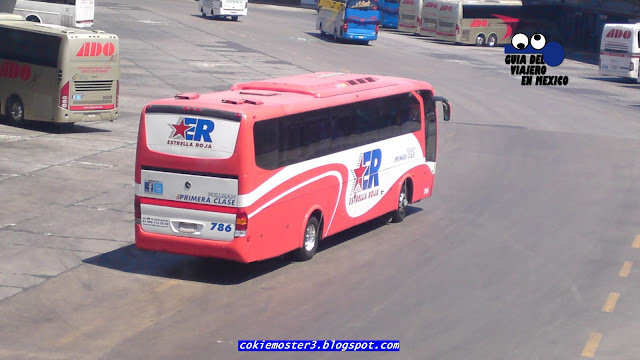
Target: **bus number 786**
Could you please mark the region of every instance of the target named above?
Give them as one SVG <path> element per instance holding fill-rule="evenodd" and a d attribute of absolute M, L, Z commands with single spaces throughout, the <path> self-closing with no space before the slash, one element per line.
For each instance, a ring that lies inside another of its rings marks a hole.
<path fill-rule="evenodd" d="M 211 226 L 210 230 L 216 230 L 222 232 L 222 231 L 227 232 L 231 232 L 232 228 L 231 224 L 225 224 L 221 223 L 211 222 Z"/>

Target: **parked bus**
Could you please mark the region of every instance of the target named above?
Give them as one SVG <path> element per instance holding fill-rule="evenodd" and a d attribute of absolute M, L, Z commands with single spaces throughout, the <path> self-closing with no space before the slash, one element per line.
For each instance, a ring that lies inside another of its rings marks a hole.
<path fill-rule="evenodd" d="M 29 22 L 17 14 L 0 15 L 0 88 L 0 114 L 6 116 L 12 125 L 21 125 L 25 120 L 30 120 L 71 124 L 76 122 L 114 120 L 118 113 L 119 77 L 119 57 L 118 36 L 102 32 Z"/>
<path fill-rule="evenodd" d="M 605 24 L 603 29 L 600 50 L 600 62 L 599 71 L 601 75 L 613 76 L 627 78 L 637 81 L 640 55 L 640 23 L 636 24 Z"/>
<path fill-rule="evenodd" d="M 203 17 L 211 16 L 214 18 L 227 17 L 236 22 L 240 16 L 246 16 L 248 11 L 248 0 L 199 0 L 198 2 L 200 11 Z"/>
<path fill-rule="evenodd" d="M 405 219 L 408 205 L 430 196 L 433 190 L 436 167 L 437 120 L 436 101 L 443 101 L 445 121 L 451 116 L 447 100 L 435 95 L 432 86 L 426 82 L 393 77 L 334 73 L 313 73 L 234 85 L 231 90 L 206 94 L 186 93 L 167 99 L 152 101 L 143 108 L 140 120 L 135 170 L 135 243 L 141 249 L 227 259 L 245 263 L 269 258 L 292 252 L 299 260 L 307 260 L 314 256 L 321 239 L 367 221 L 388 214 L 396 223 Z"/>
<path fill-rule="evenodd" d="M 422 17 L 421 24 L 419 31 L 419 34 L 423 36 L 434 37 L 436 36 L 438 12 L 441 5 L 445 3 L 445 1 L 431 0 L 425 0 L 423 6 L 421 14 Z"/>
<path fill-rule="evenodd" d="M 421 15 L 423 3 L 423 0 L 402 0 L 399 7 L 398 24 L 398 30 L 409 33 L 414 34 L 419 34 L 421 25 Z"/>
<path fill-rule="evenodd" d="M 399 10 L 400 0 L 379 0 L 381 15 L 380 25 L 385 28 L 396 29 L 398 26 L 398 16 Z"/>
<path fill-rule="evenodd" d="M 321 35 L 332 34 L 334 40 L 350 40 L 366 44 L 370 41 L 376 40 L 378 35 L 380 14 L 377 0 L 319 0 L 319 10 L 317 14 L 316 29 L 320 31 Z"/>
<path fill-rule="evenodd" d="M 525 33 L 530 36 L 536 33 L 543 33 L 549 38 L 557 37 L 557 25 L 561 14 L 559 4 L 547 4 L 523 5 L 521 1 L 503 0 L 488 1 L 450 1 L 440 5 L 437 17 L 436 39 L 458 44 L 474 44 L 480 46 L 491 46 L 509 44 L 513 35 L 519 32 Z"/>
<path fill-rule="evenodd" d="M 24 16 L 27 21 L 72 27 L 83 28 L 92 27 L 94 23 L 94 0 L 17 0 L 14 13 Z"/>

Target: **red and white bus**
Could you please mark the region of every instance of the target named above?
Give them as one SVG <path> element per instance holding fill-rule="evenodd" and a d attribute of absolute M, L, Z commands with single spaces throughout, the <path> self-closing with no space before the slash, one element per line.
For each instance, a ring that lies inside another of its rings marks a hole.
<path fill-rule="evenodd" d="M 335 73 L 313 73 L 234 85 L 231 90 L 206 94 L 184 93 L 168 99 L 152 101 L 143 108 L 139 129 L 135 173 L 135 240 L 138 248 L 157 251 L 227 259 L 246 263 L 274 257 L 291 252 L 300 260 L 308 260 L 316 253 L 318 240 L 388 213 L 396 223 L 404 219 L 408 205 L 432 195 L 436 166 L 437 123 L 436 101 L 444 103 L 444 120 L 450 118 L 450 108 L 446 99 L 434 95 L 433 87 L 426 82 L 394 77 Z"/>

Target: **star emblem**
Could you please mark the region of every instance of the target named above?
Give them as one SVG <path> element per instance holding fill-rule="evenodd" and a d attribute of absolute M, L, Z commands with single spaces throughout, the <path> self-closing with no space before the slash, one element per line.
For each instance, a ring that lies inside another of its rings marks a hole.
<path fill-rule="evenodd" d="M 354 189 L 354 191 L 357 191 L 362 190 L 363 186 L 363 176 L 368 166 L 364 165 L 362 157 L 361 156 L 360 163 L 360 167 L 352 170 L 353 171 L 355 176 L 356 176 L 356 181 Z"/>
<path fill-rule="evenodd" d="M 187 131 L 193 127 L 194 126 L 186 125 L 184 123 L 184 118 L 180 118 L 178 122 L 175 124 L 168 124 L 173 128 L 173 132 L 170 137 L 172 138 L 181 137 L 182 139 L 186 139 L 186 134 L 185 136 L 186 131 Z"/>

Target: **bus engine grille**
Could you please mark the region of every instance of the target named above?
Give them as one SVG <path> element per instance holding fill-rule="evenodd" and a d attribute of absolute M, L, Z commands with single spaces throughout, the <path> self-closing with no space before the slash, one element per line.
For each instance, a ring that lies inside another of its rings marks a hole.
<path fill-rule="evenodd" d="M 96 81 L 74 81 L 75 91 L 111 91 L 113 84 L 113 80 L 98 80 Z"/>

